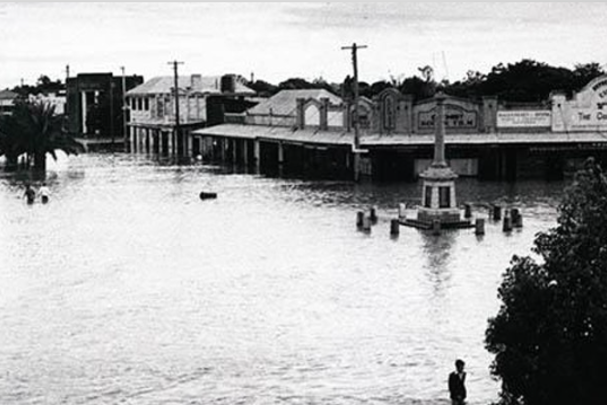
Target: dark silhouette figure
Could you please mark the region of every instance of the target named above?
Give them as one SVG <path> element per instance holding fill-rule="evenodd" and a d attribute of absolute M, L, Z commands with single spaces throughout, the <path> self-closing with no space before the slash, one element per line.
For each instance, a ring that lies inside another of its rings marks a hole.
<path fill-rule="evenodd" d="M 26 199 L 28 204 L 33 204 L 35 200 L 36 193 L 30 185 L 28 184 L 25 191 L 24 196 Z"/>
<path fill-rule="evenodd" d="M 42 183 L 42 185 L 39 190 L 39 194 L 41 198 L 41 202 L 44 204 L 46 204 L 49 200 L 49 196 L 50 192 L 48 187 L 47 187 L 46 183 Z"/>
<path fill-rule="evenodd" d="M 453 405 L 464 405 L 467 394 L 465 386 L 465 380 L 466 374 L 464 371 L 465 362 L 459 358 L 455 363 L 456 370 L 450 373 L 448 383 L 450 393 L 450 397 Z"/>

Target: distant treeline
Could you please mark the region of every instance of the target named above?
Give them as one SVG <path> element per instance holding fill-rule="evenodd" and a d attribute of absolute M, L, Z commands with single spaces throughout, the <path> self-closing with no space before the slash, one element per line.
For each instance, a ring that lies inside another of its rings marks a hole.
<path fill-rule="evenodd" d="M 397 88 L 401 93 L 412 95 L 415 101 L 431 97 L 439 89 L 452 96 L 475 99 L 485 96 L 497 96 L 502 102 L 523 103 L 538 103 L 547 102 L 551 92 L 557 90 L 566 92 L 568 96 L 581 89 L 591 80 L 606 73 L 600 64 L 595 62 L 575 65 L 573 70 L 561 67 L 556 67 L 529 59 L 524 59 L 515 63 L 505 65 L 501 63 L 493 67 L 490 72 L 485 74 L 477 71 L 468 71 L 464 79 L 451 83 L 447 81 L 436 82 L 429 67 L 419 68 L 423 78 L 415 75 L 402 79 L 395 79 L 378 81 L 371 84 L 363 81 L 359 82 L 359 95 L 371 99 L 386 88 Z M 346 99 L 352 98 L 353 89 L 351 77 L 347 76 L 342 83 L 329 83 L 322 78 L 315 79 L 311 82 L 301 78 L 290 78 L 277 85 L 261 80 L 246 83 L 253 89 L 261 96 L 271 96 L 284 89 L 325 89 Z M 65 89 L 65 85 L 59 80 L 53 81 L 45 75 L 41 75 L 34 86 L 26 85 L 14 87 L 13 91 L 21 95 L 47 93 Z"/>
<path fill-rule="evenodd" d="M 12 91 L 23 97 L 27 97 L 29 95 L 33 95 L 55 93 L 65 90 L 65 83 L 62 83 L 61 80 L 57 80 L 53 81 L 49 77 L 45 75 L 41 75 L 37 80 L 35 85 L 24 84 L 13 88 Z"/>
<path fill-rule="evenodd" d="M 451 83 L 446 81 L 436 82 L 426 68 L 420 69 L 425 77 L 412 76 L 401 80 L 380 81 L 370 84 L 363 81 L 359 82 L 359 91 L 360 95 L 371 99 L 386 88 L 397 88 L 401 93 L 412 95 L 415 100 L 431 97 L 439 89 L 452 96 L 475 99 L 484 96 L 497 96 L 502 102 L 523 103 L 539 103 L 547 101 L 551 92 L 558 90 L 566 92 L 568 96 L 581 89 L 591 80 L 605 73 L 600 64 L 595 62 L 584 64 L 577 64 L 573 70 L 554 66 L 523 58 L 520 62 L 505 65 L 501 63 L 494 67 L 486 74 L 475 71 L 469 71 L 464 79 Z M 344 83 L 329 83 L 321 78 L 316 79 L 311 82 L 300 78 L 291 78 L 276 85 L 260 80 L 247 84 L 261 95 L 270 96 L 283 89 L 306 89 L 321 88 L 347 99 L 353 96 L 349 77 L 345 77 Z"/>

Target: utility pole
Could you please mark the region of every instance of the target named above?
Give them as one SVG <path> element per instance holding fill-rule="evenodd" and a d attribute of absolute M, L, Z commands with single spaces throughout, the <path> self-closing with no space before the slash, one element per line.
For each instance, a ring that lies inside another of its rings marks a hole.
<path fill-rule="evenodd" d="M 353 80 L 354 88 L 354 104 L 353 117 L 354 139 L 353 153 L 354 159 L 354 180 L 359 182 L 360 174 L 360 152 L 361 154 L 360 145 L 359 122 L 359 90 L 358 77 L 357 54 L 357 50 L 367 48 L 367 45 L 358 45 L 354 42 L 351 46 L 347 46 L 340 48 L 343 50 L 351 50 L 354 76 Z"/>
<path fill-rule="evenodd" d="M 121 66 L 122 79 L 121 84 L 122 90 L 121 88 L 122 96 L 122 112 L 123 136 L 124 148 L 125 152 L 128 152 L 129 146 L 129 141 L 127 123 L 127 117 L 126 94 L 126 88 L 125 67 Z"/>
<path fill-rule="evenodd" d="M 64 116 L 67 117 L 72 117 L 71 116 L 70 105 L 69 100 L 68 81 L 70 77 L 70 68 L 68 63 L 65 70 L 66 71 L 65 88 L 65 99 Z M 69 122 L 70 122 L 69 118 L 67 120 L 66 126 L 67 125 L 68 127 L 68 132 L 70 128 L 70 126 Z"/>
<path fill-rule="evenodd" d="M 179 98 L 178 77 L 178 65 L 184 63 L 176 61 L 168 62 L 168 64 L 173 65 L 174 75 L 174 87 L 175 109 L 175 134 L 174 150 L 179 150 L 179 146 L 180 140 L 183 145 L 184 143 L 182 139 L 181 140 L 180 131 Z M 180 149 L 180 153 L 182 152 Z"/>
<path fill-rule="evenodd" d="M 110 92 L 109 100 L 110 124 L 111 144 L 112 152 L 114 151 L 115 137 L 115 132 L 114 134 L 115 128 L 114 123 L 115 119 L 114 114 L 114 88 L 115 84 L 112 76 L 110 79 L 109 94 Z"/>

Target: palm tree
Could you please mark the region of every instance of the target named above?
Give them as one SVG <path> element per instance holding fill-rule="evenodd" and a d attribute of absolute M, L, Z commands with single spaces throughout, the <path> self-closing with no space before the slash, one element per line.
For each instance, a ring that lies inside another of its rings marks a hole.
<path fill-rule="evenodd" d="M 18 164 L 18 159 L 21 154 L 25 153 L 21 140 L 19 127 L 13 115 L 0 115 L 0 156 L 6 156 L 7 161 L 6 166 L 6 170 L 13 170 L 17 168 Z"/>
<path fill-rule="evenodd" d="M 27 166 L 39 171 L 46 171 L 46 154 L 48 153 L 56 160 L 56 150 L 60 150 L 68 154 L 77 154 L 84 150 L 83 146 L 70 134 L 65 129 L 65 117 L 55 114 L 55 106 L 42 101 L 26 102 L 17 103 L 12 117 L 3 119 L 0 123 L 0 154 L 5 154 L 9 161 L 19 155 L 26 154 Z"/>

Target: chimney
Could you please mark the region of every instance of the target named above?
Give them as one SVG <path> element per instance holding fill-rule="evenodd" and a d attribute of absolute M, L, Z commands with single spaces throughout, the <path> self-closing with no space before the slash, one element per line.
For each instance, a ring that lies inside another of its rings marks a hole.
<path fill-rule="evenodd" d="M 190 85 L 191 89 L 195 91 L 198 90 L 198 91 L 202 89 L 202 76 L 199 74 L 192 74 L 191 77 L 191 83 Z"/>
<path fill-rule="evenodd" d="M 234 74 L 228 74 L 221 77 L 221 92 L 224 93 L 235 93 L 236 87 L 236 78 Z"/>

